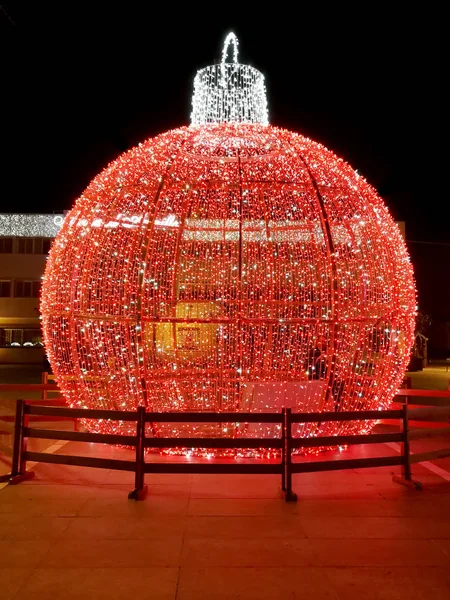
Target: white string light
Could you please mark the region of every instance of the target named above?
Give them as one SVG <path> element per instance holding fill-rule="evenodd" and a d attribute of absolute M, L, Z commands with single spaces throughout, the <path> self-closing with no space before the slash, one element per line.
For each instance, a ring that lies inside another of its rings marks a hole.
<path fill-rule="evenodd" d="M 64 220 L 64 215 L 60 214 L 22 214 L 4 213 L 0 215 L 0 237 L 55 237 L 59 231 Z"/>
<path fill-rule="evenodd" d="M 200 125 L 210 123 L 256 123 L 268 126 L 268 113 L 266 91 L 263 73 L 250 66 L 238 63 L 238 41 L 236 35 L 230 31 L 225 40 L 220 65 L 212 65 L 198 71 L 194 80 L 194 91 L 192 102 L 191 125 Z M 233 45 L 233 62 L 226 62 L 229 44 Z"/>

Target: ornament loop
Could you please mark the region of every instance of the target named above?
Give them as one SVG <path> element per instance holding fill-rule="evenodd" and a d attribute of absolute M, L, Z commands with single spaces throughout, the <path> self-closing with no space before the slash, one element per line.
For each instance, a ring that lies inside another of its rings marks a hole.
<path fill-rule="evenodd" d="M 229 32 L 225 40 L 222 52 L 222 59 L 221 64 L 225 64 L 227 59 L 228 51 L 229 46 L 232 44 L 233 50 L 232 62 L 236 64 L 238 63 L 238 40 L 236 36 L 233 32 Z"/>

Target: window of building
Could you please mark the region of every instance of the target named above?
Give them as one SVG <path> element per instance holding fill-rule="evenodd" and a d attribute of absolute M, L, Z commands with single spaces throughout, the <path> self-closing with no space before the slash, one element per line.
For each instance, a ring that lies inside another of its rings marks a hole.
<path fill-rule="evenodd" d="M 42 346 L 42 335 L 40 329 L 3 328 L 0 328 L 0 347 L 17 347 L 21 346 L 26 347 L 31 347 Z"/>
<path fill-rule="evenodd" d="M 21 254 L 32 254 L 47 255 L 49 252 L 53 238 L 41 237 L 19 237 L 15 238 L 11 237 L 0 237 L 0 254 L 6 254 L 15 252 Z"/>
<path fill-rule="evenodd" d="M 9 280 L 0 280 L 0 297 L 10 297 L 11 295 L 11 281 Z"/>
<path fill-rule="evenodd" d="M 20 237 L 18 240 L 17 251 L 18 253 L 27 254 L 33 254 L 34 243 L 34 239 L 30 238 Z"/>
<path fill-rule="evenodd" d="M 34 238 L 34 242 L 33 251 L 34 254 L 48 254 L 48 253 L 50 249 L 51 242 L 51 238 Z"/>
<path fill-rule="evenodd" d="M 53 238 L 42 238 L 42 254 L 43 254 L 47 255 L 49 252 L 51 247 L 52 239 Z"/>
<path fill-rule="evenodd" d="M 38 298 L 40 289 L 41 282 L 33 280 L 16 280 L 15 282 L 14 297 L 19 298 Z"/>
<path fill-rule="evenodd" d="M 13 238 L 11 237 L 0 237 L 0 254 L 8 254 L 13 252 Z"/>

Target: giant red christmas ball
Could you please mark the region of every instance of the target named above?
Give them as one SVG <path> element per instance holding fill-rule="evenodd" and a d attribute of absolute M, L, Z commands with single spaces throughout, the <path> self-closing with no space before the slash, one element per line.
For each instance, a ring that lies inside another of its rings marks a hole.
<path fill-rule="evenodd" d="M 350 166 L 322 146 L 296 133 L 262 125 L 224 123 L 180 128 L 151 139 L 121 156 L 94 179 L 68 215 L 50 253 L 42 290 L 42 314 L 47 352 L 58 383 L 71 406 L 133 410 L 142 403 L 151 411 L 268 411 L 290 405 L 299 411 L 374 409 L 388 406 L 401 381 L 409 359 L 414 330 L 415 288 L 411 266 L 402 236 L 379 195 Z M 365 424 L 339 424 L 331 431 L 356 431 Z M 225 427 L 224 435 L 233 435 L 242 430 L 237 425 Z M 93 423 L 95 429 L 111 431 L 109 422 Z"/>
<path fill-rule="evenodd" d="M 300 412 L 387 408 L 404 375 L 413 339 L 416 295 L 412 269 L 401 233 L 376 191 L 344 161 L 322 146 L 298 134 L 268 126 L 264 78 L 255 68 L 237 63 L 237 39 L 231 32 L 225 41 L 221 63 L 198 71 L 194 83 L 192 125 L 162 134 L 125 153 L 95 178 L 68 214 L 50 252 L 43 284 L 41 306 L 46 349 L 59 385 L 71 406 L 131 410 L 142 404 L 152 411 L 277 411 L 286 405 Z M 224 425 L 151 426 L 149 436 L 169 431 L 176 435 L 273 435 L 271 427 L 240 424 L 238 414 L 234 423 Z M 340 422 L 321 426 L 320 434 L 370 430 L 371 422 Z M 127 423 L 86 421 L 91 430 L 127 432 Z M 297 434 L 318 434 L 314 423 L 297 427 Z M 233 63 L 226 62 L 228 44 L 234 44 Z"/>

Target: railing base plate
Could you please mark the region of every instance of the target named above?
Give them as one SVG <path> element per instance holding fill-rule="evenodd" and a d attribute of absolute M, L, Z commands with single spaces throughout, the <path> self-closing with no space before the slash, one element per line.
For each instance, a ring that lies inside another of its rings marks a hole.
<path fill-rule="evenodd" d="M 14 476 L 9 478 L 9 485 L 15 485 L 27 480 L 34 478 L 36 472 L 32 471 L 26 471 L 25 473 Z"/>
<path fill-rule="evenodd" d="M 404 477 L 394 475 L 392 478 L 393 481 L 402 485 L 404 485 L 412 489 L 418 490 L 422 490 L 424 486 L 420 482 L 412 480 L 405 479 Z"/>
<path fill-rule="evenodd" d="M 128 499 L 139 501 L 143 500 L 147 497 L 148 493 L 148 487 L 149 486 L 145 485 L 141 488 L 137 488 L 132 491 L 128 494 Z"/>
<path fill-rule="evenodd" d="M 284 491 L 284 494 L 285 502 L 297 502 L 297 494 L 291 491 Z"/>

